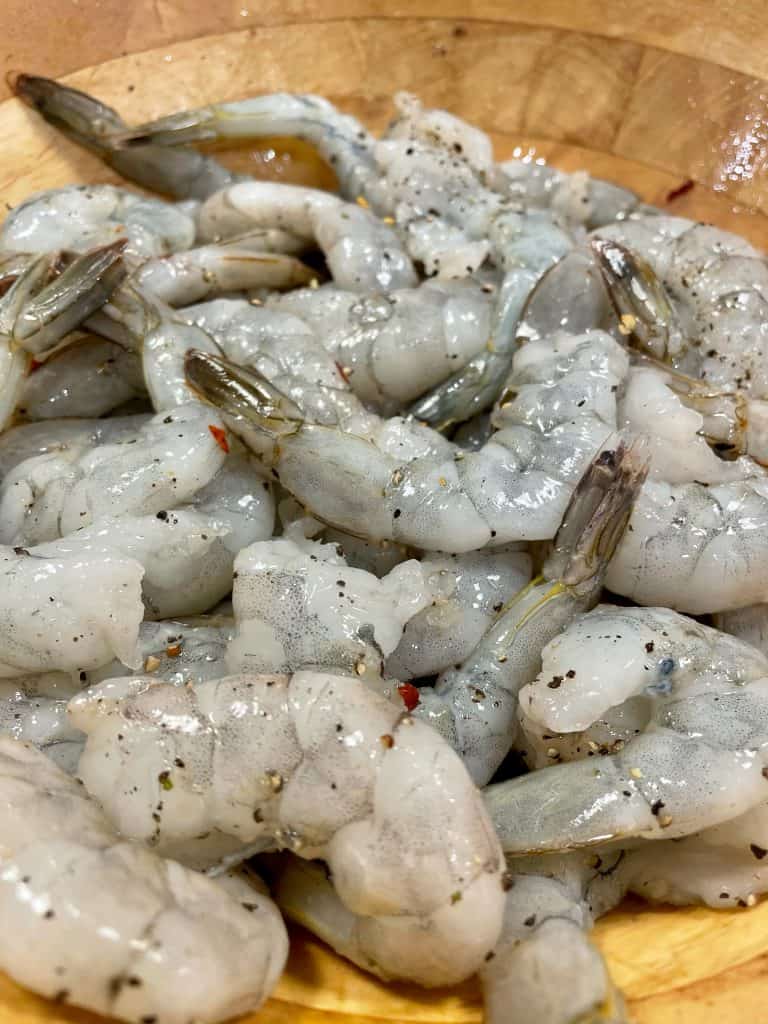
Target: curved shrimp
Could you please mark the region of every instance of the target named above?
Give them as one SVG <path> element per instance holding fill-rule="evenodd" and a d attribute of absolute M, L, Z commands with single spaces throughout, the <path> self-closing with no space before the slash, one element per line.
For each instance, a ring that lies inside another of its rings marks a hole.
<path fill-rule="evenodd" d="M 141 582 L 144 572 L 140 563 L 113 552 L 41 555 L 33 548 L 5 548 L 0 548 L 0 620 L 3 624 L 3 644 L 0 653 L 0 678 L 16 678 L 51 670 L 77 674 L 107 663 L 114 658 L 133 667 L 137 664 L 137 637 L 144 610 L 141 599 Z"/>
<path fill-rule="evenodd" d="M 316 189 L 274 182 L 250 182 L 235 185 L 214 195 L 203 204 L 198 215 L 199 232 L 204 240 L 216 241 L 256 230 L 281 231 L 304 241 L 306 248 L 315 243 L 323 252 L 333 279 L 339 287 L 356 292 L 386 291 L 416 286 L 416 272 L 396 233 L 388 224 L 360 205 L 342 202 L 338 197 Z"/>
<path fill-rule="evenodd" d="M 176 146 L 190 142 L 224 139 L 251 139 L 280 136 L 289 136 L 304 140 L 314 146 L 335 171 L 342 194 L 352 200 L 362 195 L 375 208 L 386 207 L 386 197 L 373 155 L 374 140 L 356 118 L 341 113 L 326 100 L 318 96 L 276 93 L 228 103 L 222 103 L 170 115 L 137 127 L 112 133 L 110 137 L 114 145 L 123 148 L 153 144 Z"/>
<path fill-rule="evenodd" d="M 151 1017 L 161 1024 L 184 1024 L 192 1019 L 214 1023 L 258 1008 L 276 983 L 287 956 L 288 940 L 281 917 L 267 896 L 241 878 L 230 877 L 217 883 L 136 845 L 120 841 L 98 806 L 85 795 L 83 788 L 34 748 L 4 737 L 0 741 L 0 777 L 2 834 L 0 905 L 8 926 L 0 943 L 0 966 L 15 980 L 44 996 L 138 1024 Z"/>
<path fill-rule="evenodd" d="M 190 248 L 195 238 L 194 221 L 173 204 L 143 197 L 111 185 L 96 185 L 71 185 L 35 193 L 10 211 L 0 229 L 0 248 L 14 251 L 45 253 L 62 249 L 80 253 L 124 239 L 124 256 L 132 263 Z"/>
<path fill-rule="evenodd" d="M 18 400 L 17 414 L 29 420 L 42 420 L 58 418 L 86 418 L 102 416 L 132 399 L 146 394 L 140 362 L 135 352 L 107 340 L 90 337 L 83 337 L 55 353 L 26 378 Z"/>
<path fill-rule="evenodd" d="M 341 366 L 350 387 L 367 405 L 384 413 L 394 413 L 464 365 L 485 346 L 490 332 L 490 294 L 494 286 L 465 279 L 460 281 L 427 280 L 417 288 L 395 290 L 384 295 L 362 297 L 358 294 L 341 290 L 332 285 L 299 290 L 267 299 L 268 308 L 291 313 L 307 321 L 331 356 Z"/>
<path fill-rule="evenodd" d="M 215 477 L 227 458 L 221 442 L 225 435 L 221 422 L 203 405 L 194 402 L 177 408 L 167 415 L 159 414 L 143 426 L 133 438 L 90 448 L 74 447 L 36 457 L 19 464 L 5 476 L 0 487 L 0 516 L 2 536 L 33 543 L 56 539 L 106 516 L 156 514 L 187 502 Z"/>
<path fill-rule="evenodd" d="M 102 304 L 125 275 L 122 259 L 122 242 L 87 253 L 74 261 L 62 274 L 50 281 L 56 257 L 46 254 L 31 260 L 0 299 L 0 430 L 8 425 L 23 394 L 25 378 L 32 364 L 32 356 L 47 351 Z"/>
<path fill-rule="evenodd" d="M 117 112 L 84 92 L 63 85 L 51 79 L 20 73 L 12 83 L 15 94 L 39 113 L 50 124 L 72 141 L 97 155 L 125 178 L 151 190 L 166 194 L 178 199 L 204 199 L 214 192 L 244 178 L 231 172 L 217 161 L 190 148 L 172 148 L 146 145 L 136 149 L 119 149 L 111 141 L 110 134 L 128 127 Z"/>
<path fill-rule="evenodd" d="M 633 501 L 645 477 L 646 467 L 639 452 L 619 446 L 616 451 L 604 452 L 594 460 L 575 491 L 554 542 L 554 550 L 539 576 L 508 600 L 489 629 L 461 664 L 441 674 L 434 689 L 421 687 L 416 713 L 432 723 L 460 754 L 474 780 L 481 786 L 488 782 L 511 747 L 514 737 L 517 696 L 520 687 L 536 675 L 543 646 L 580 612 L 596 603 L 601 590 L 608 562 L 627 521 Z"/>
<path fill-rule="evenodd" d="M 140 677 L 107 681 L 70 702 L 70 719 L 89 736 L 78 770 L 88 790 L 100 801 L 122 834 L 190 859 L 201 858 L 218 841 L 217 857 L 226 848 L 245 851 L 286 846 L 306 857 L 327 859 L 337 894 L 347 909 L 365 918 L 361 925 L 368 954 L 384 974 L 438 986 L 472 975 L 498 937 L 503 906 L 500 852 L 478 794 L 457 757 L 436 732 L 363 686 L 358 678 L 300 671 L 291 677 L 242 675 L 180 689 Z M 138 763 L 147 785 L 136 786 Z"/>
<path fill-rule="evenodd" d="M 0 433 L 0 481 L 19 463 L 35 456 L 64 451 L 71 447 L 89 447 L 99 444 L 112 444 L 133 439 L 151 417 L 147 413 L 121 416 L 114 416 L 107 419 L 56 419 L 18 425 Z"/>
<path fill-rule="evenodd" d="M 542 741 L 551 745 L 552 757 L 571 756 L 582 760 L 555 765 L 488 789 L 488 803 L 505 849 L 516 852 L 559 849 L 627 838 L 663 839 L 684 836 L 735 817 L 768 798 L 768 662 L 764 655 L 740 641 L 666 609 L 605 607 L 591 611 L 571 624 L 544 654 L 542 675 L 520 696 L 526 731 L 543 730 Z M 642 698 L 647 722 L 639 735 L 620 737 L 605 755 L 589 736 L 588 728 L 608 710 Z M 559 754 L 559 733 L 581 733 Z"/>
<path fill-rule="evenodd" d="M 480 641 L 511 594 L 517 594 L 531 579 L 531 558 L 528 553 L 512 548 L 487 550 L 459 555 L 426 554 L 420 561 L 427 586 L 432 592 L 432 599 L 426 608 L 414 615 L 405 623 L 401 640 L 386 660 L 386 675 L 403 681 L 437 674 L 465 660 Z"/>
<path fill-rule="evenodd" d="M 282 484 L 317 518 L 344 531 L 374 540 L 389 540 L 424 549 L 459 553 L 520 540 L 549 539 L 554 535 L 578 479 L 616 426 L 614 390 L 626 369 L 626 354 L 606 335 L 598 332 L 579 337 L 560 336 L 534 349 L 533 342 L 520 352 L 508 389 L 519 391 L 500 411 L 500 428 L 480 451 L 466 452 L 425 428 L 409 437 L 420 441 L 421 455 L 396 421 L 366 438 L 307 422 L 293 404 L 268 385 L 209 355 L 191 353 L 187 359 L 187 375 L 193 388 L 225 411 L 229 422 L 279 478 Z"/>

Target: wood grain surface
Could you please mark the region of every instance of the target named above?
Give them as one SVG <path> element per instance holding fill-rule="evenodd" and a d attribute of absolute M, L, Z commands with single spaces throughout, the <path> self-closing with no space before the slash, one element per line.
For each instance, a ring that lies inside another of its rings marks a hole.
<path fill-rule="evenodd" d="M 546 159 L 566 169 L 583 168 L 636 189 L 644 198 L 678 213 L 727 226 L 768 247 L 765 108 L 768 66 L 762 4 L 691 1 L 645 3 L 543 0 L 534 5 L 493 0 L 417 0 L 400 8 L 374 0 L 261 0 L 199 4 L 190 0 L 126 3 L 122 0 L 50 0 L 36 5 L 5 0 L 3 69 L 59 75 L 118 107 L 129 121 L 139 121 L 184 107 L 278 89 L 320 92 L 379 129 L 391 115 L 391 93 L 405 88 L 476 121 L 493 135 L 498 155 Z M 599 923 L 595 934 L 639 1024 L 766 1024 L 768 1020 L 768 903 L 746 911 L 677 910 L 626 905 Z M 483 1017 L 475 986 L 430 994 L 406 986 L 386 986 L 345 963 L 307 934 L 296 930 L 288 969 L 274 996 L 252 1024 L 469 1024 Z M 77 181 L 118 181 L 96 158 L 63 141 L 15 99 L 0 103 L 0 196 L 10 207 L 36 189 Z M 256 174 L 309 183 L 331 180 L 310 151 L 281 139 L 223 155 L 227 161 Z M 95 1016 L 38 999 L 0 975 L 0 1023 L 97 1022 Z M 696 185 L 676 198 L 674 192 L 691 178 Z"/>

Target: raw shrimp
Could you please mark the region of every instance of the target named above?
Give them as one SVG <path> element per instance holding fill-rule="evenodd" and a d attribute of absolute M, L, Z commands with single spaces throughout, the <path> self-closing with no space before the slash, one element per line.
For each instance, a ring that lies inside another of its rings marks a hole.
<path fill-rule="evenodd" d="M 704 904 L 717 909 L 753 906 L 768 887 L 768 804 L 763 803 L 736 818 L 697 834 L 672 842 L 643 843 L 628 851 L 620 870 L 624 886 L 647 900 L 675 905 Z"/>
<path fill-rule="evenodd" d="M 545 651 L 541 676 L 520 695 L 525 719 L 544 729 L 554 752 L 560 733 L 585 731 L 607 710 L 632 699 L 644 698 L 647 723 L 641 735 L 618 739 L 610 754 L 600 754 L 588 737 L 571 754 L 584 760 L 554 766 L 488 789 L 488 803 L 505 849 L 515 852 L 542 851 L 635 837 L 659 839 L 680 837 L 734 818 L 768 798 L 768 658 L 741 641 L 666 609 L 602 607 L 575 620 Z"/>
<path fill-rule="evenodd" d="M 79 417 L 97 417 L 108 413 L 131 399 L 145 394 L 141 365 L 136 353 L 110 341 L 89 337 L 85 337 L 68 345 L 39 366 L 26 378 L 19 398 L 17 410 L 19 415 L 31 420 Z"/>
<path fill-rule="evenodd" d="M 177 685 L 195 684 L 211 679 L 221 678 L 227 671 L 225 662 L 226 648 L 235 633 L 234 619 L 222 619 L 214 616 L 200 616 L 183 620 L 145 621 L 140 625 L 138 641 L 139 653 L 138 668 L 115 661 L 87 673 L 84 682 L 91 684 L 131 674 L 133 668 L 138 673 Z"/>
<path fill-rule="evenodd" d="M 311 422 L 339 426 L 354 433 L 366 433 L 373 428 L 375 418 L 368 414 L 357 397 L 351 392 L 348 383 L 333 358 L 323 348 L 308 325 L 296 316 L 252 305 L 244 300 L 221 299 L 191 306 L 178 312 L 180 317 L 212 338 L 226 356 L 240 366 L 254 369 L 298 405 Z"/>
<path fill-rule="evenodd" d="M 597 1024 L 622 1024 L 626 1021 L 624 1001 L 612 983 L 605 962 L 586 934 L 595 919 L 617 903 L 623 893 L 622 879 L 612 871 L 617 855 L 607 856 L 602 870 L 599 858 L 574 855 L 511 859 L 508 863 L 508 890 L 501 936 L 492 956 L 479 972 L 483 992 L 486 1024 L 574 1024 L 588 1021 Z"/>
<path fill-rule="evenodd" d="M 143 426 L 134 437 L 90 448 L 74 445 L 62 451 L 54 451 L 22 462 L 6 475 L 0 485 L 0 527 L 4 536 L 32 543 L 56 539 L 106 516 L 155 514 L 186 502 L 211 481 L 224 464 L 226 455 L 220 440 L 226 437 L 221 423 L 211 410 L 198 403 L 189 403 L 165 415 L 160 413 Z"/>
<path fill-rule="evenodd" d="M 531 579 L 531 559 L 529 554 L 515 549 L 493 549 L 459 555 L 426 554 L 421 561 L 426 583 L 433 596 L 429 605 L 405 622 L 401 641 L 386 661 L 386 674 L 400 680 L 431 676 L 462 662 L 473 650 L 511 595 L 518 593 Z"/>
<path fill-rule="evenodd" d="M 138 290 L 172 306 L 188 305 L 229 292 L 238 292 L 264 288 L 271 289 L 289 289 L 307 284 L 316 277 L 315 272 L 291 255 L 269 251 L 269 239 L 258 233 L 199 247 L 170 255 L 147 260 L 133 274 L 132 283 Z"/>
<path fill-rule="evenodd" d="M 0 625 L 3 641 L 0 657 L 0 678 L 16 678 L 51 670 L 76 673 L 98 667 L 115 658 L 128 665 L 136 666 L 138 629 L 143 616 L 141 582 L 144 572 L 138 562 L 115 553 L 42 556 L 33 548 L 0 548 Z"/>
<path fill-rule="evenodd" d="M 14 93 L 39 112 L 49 124 L 61 131 L 67 138 L 93 152 L 125 178 L 151 190 L 170 195 L 178 199 L 204 199 L 215 191 L 244 178 L 231 172 L 217 161 L 192 149 L 145 146 L 131 150 L 115 148 L 110 139 L 110 133 L 126 128 L 125 123 L 116 111 L 83 92 L 62 85 L 56 81 L 38 76 L 19 74 L 13 83 Z"/>
<path fill-rule="evenodd" d="M 14 251 L 46 253 L 64 249 L 82 253 L 97 246 L 105 246 L 119 239 L 125 240 L 124 255 L 132 263 L 190 248 L 196 238 L 194 221 L 174 205 L 155 199 L 145 198 L 112 185 L 96 185 L 71 185 L 35 193 L 9 212 L 0 230 L 0 248 Z"/>
<path fill-rule="evenodd" d="M 308 248 L 313 242 L 322 250 L 334 281 L 340 288 L 365 293 L 413 287 L 418 282 L 416 272 L 395 231 L 367 209 L 353 203 L 345 203 L 331 194 L 310 188 L 271 182 L 240 183 L 214 195 L 203 204 L 198 216 L 199 233 L 204 240 L 226 239 L 256 229 L 281 231 L 304 240 Z"/>
<path fill-rule="evenodd" d="M 151 417 L 143 414 L 115 416 L 108 419 L 82 419 L 50 420 L 19 425 L 0 434 L 0 481 L 19 463 L 34 456 L 63 451 L 73 446 L 84 446 L 89 447 L 100 444 L 114 444 L 133 439 Z"/>
<path fill-rule="evenodd" d="M 506 894 L 503 929 L 496 947 L 488 951 L 479 973 L 484 992 L 486 1019 L 491 1024 L 573 1024 L 578 1020 L 620 1024 L 625 1020 L 621 997 L 612 986 L 604 962 L 585 934 L 595 916 L 605 912 L 622 894 L 616 881 L 604 879 L 578 853 L 563 857 L 511 860 L 505 880 Z M 285 854 L 260 859 L 277 903 L 288 917 L 312 931 L 340 954 L 365 969 L 382 974 L 366 948 L 365 919 L 351 912 L 336 895 L 328 872 L 320 865 Z M 542 987 L 541 975 L 547 973 L 551 984 Z M 443 950 L 443 956 L 450 955 L 450 946 Z"/>
<path fill-rule="evenodd" d="M 532 342 L 519 352 L 507 389 L 517 396 L 504 403 L 498 414 L 498 430 L 481 450 L 467 453 L 425 428 L 409 436 L 392 420 L 396 447 L 381 429 L 367 438 L 308 423 L 295 406 L 266 382 L 260 384 L 225 361 L 192 352 L 187 359 L 187 376 L 193 388 L 224 411 L 232 428 L 256 451 L 282 483 L 317 518 L 344 531 L 374 540 L 389 540 L 424 549 L 458 553 L 520 540 L 550 539 L 554 535 L 579 477 L 616 427 L 615 391 L 627 368 L 627 354 L 602 331 L 579 336 L 560 335 L 541 343 Z M 418 437 L 423 455 L 413 449 Z"/>
<path fill-rule="evenodd" d="M 646 472 L 641 453 L 620 445 L 615 451 L 605 451 L 595 459 L 577 487 L 554 542 L 554 550 L 539 576 L 507 601 L 495 621 L 462 663 L 441 674 L 435 688 L 421 687 L 416 712 L 432 723 L 460 754 L 477 785 L 488 783 L 513 743 L 518 690 L 537 673 L 543 646 L 580 612 L 597 602 L 609 560 L 622 532 Z"/>
<path fill-rule="evenodd" d="M 396 290 L 383 295 L 361 297 L 355 293 L 343 291 L 331 285 L 294 291 L 268 300 L 267 307 L 295 314 L 307 322 L 336 362 L 343 367 L 344 376 L 352 389 L 367 405 L 384 413 L 394 413 L 464 365 L 485 346 L 490 333 L 490 286 L 469 280 L 455 281 L 430 280 L 415 288 Z"/>
<path fill-rule="evenodd" d="M 49 283 L 56 257 L 43 255 L 31 261 L 0 299 L 0 431 L 9 424 L 23 391 L 24 379 L 32 364 L 31 354 L 37 354 L 53 345 L 101 304 L 125 274 L 121 256 L 122 244 L 93 251 L 77 259 L 58 277 Z"/>
<path fill-rule="evenodd" d="M 358 678 L 300 671 L 291 677 L 243 675 L 181 688 L 140 677 L 107 681 L 70 702 L 71 722 L 89 735 L 78 771 L 89 792 L 100 801 L 122 834 L 193 860 L 203 844 L 228 841 L 231 848 L 249 851 L 285 846 L 307 858 L 322 857 L 329 863 L 336 892 L 347 909 L 366 918 L 359 927 L 367 955 L 383 974 L 431 985 L 450 984 L 474 973 L 498 938 L 503 907 L 502 858 L 478 793 L 455 754 L 436 732 L 367 688 Z"/>
<path fill-rule="evenodd" d="M 170 115 L 138 127 L 116 132 L 110 137 L 117 147 L 143 146 L 148 143 L 176 146 L 190 142 L 220 139 L 251 139 L 280 136 L 289 136 L 304 140 L 315 147 L 336 173 L 341 192 L 346 198 L 355 200 L 361 194 L 377 211 L 387 208 L 387 198 L 373 154 L 375 140 L 355 118 L 341 113 L 326 100 L 318 96 L 275 93 L 229 103 L 222 103 Z"/>
<path fill-rule="evenodd" d="M 568 174 L 537 159 L 515 159 L 499 163 L 494 183 L 498 190 L 525 207 L 551 208 L 565 217 L 567 221 L 582 224 L 588 228 L 596 228 L 618 220 L 622 221 L 639 209 L 641 204 L 636 194 L 618 185 L 592 176 L 583 170 Z"/>
<path fill-rule="evenodd" d="M 541 285 L 546 275 L 572 247 L 573 240 L 546 211 L 517 212 L 513 210 L 500 213 L 490 229 L 495 246 L 497 259 L 504 272 L 495 307 L 490 337 L 485 348 L 468 362 L 465 367 L 413 404 L 410 411 L 413 416 L 443 431 L 483 413 L 495 402 L 502 390 L 500 386 L 512 370 L 518 327 L 525 311 L 526 304 L 537 285 Z"/>
<path fill-rule="evenodd" d="M 57 678 L 58 672 L 0 682 L 0 735 L 29 743 L 41 750 L 61 768 L 71 774 L 75 771 L 82 749 L 85 737 L 70 724 L 67 715 L 67 703 L 73 691 L 72 685 L 62 687 Z M 54 685 L 50 686 L 49 677 L 54 677 Z"/>
<path fill-rule="evenodd" d="M 304 667 L 322 667 L 364 675 L 380 676 L 385 661 L 401 640 L 404 626 L 433 599 L 423 566 L 414 559 L 399 564 L 382 580 L 362 570 L 350 568 L 333 545 L 284 537 L 258 543 L 242 549 L 236 558 L 233 603 L 238 632 L 226 653 L 229 671 L 290 673 Z"/>
<path fill-rule="evenodd" d="M 31 746 L 6 738 L 0 739 L 1 832 L 2 836 L 0 887 L 5 938 L 0 941 L 0 965 L 12 978 L 42 995 L 137 1024 L 151 1019 L 161 1024 L 188 1024 L 193 1020 L 214 1023 L 258 1008 L 276 983 L 287 956 L 288 940 L 280 916 L 268 897 L 241 878 L 231 877 L 217 883 L 136 845 L 120 841 L 95 803 L 86 796 L 82 787 Z"/>

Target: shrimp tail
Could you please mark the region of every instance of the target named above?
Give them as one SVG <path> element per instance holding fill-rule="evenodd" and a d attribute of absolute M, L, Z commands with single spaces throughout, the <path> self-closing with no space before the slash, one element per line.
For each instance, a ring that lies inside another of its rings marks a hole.
<path fill-rule="evenodd" d="M 74 259 L 64 271 L 47 284 L 47 278 L 53 273 L 58 254 L 46 255 L 35 261 L 22 273 L 3 299 L 3 309 L 0 315 L 0 329 L 33 355 L 47 354 L 58 341 L 103 305 L 115 289 L 125 278 L 127 271 L 122 256 L 125 240 L 119 240 L 106 246 L 91 250 Z"/>
<path fill-rule="evenodd" d="M 213 404 L 226 415 L 247 423 L 270 436 L 279 437 L 296 432 L 304 422 L 303 415 L 297 406 L 257 371 L 240 367 L 224 358 L 192 349 L 187 354 L 185 360 L 185 371 L 188 384 L 200 397 Z"/>
<path fill-rule="evenodd" d="M 665 287 L 648 262 L 619 243 L 611 240 L 595 238 L 589 244 L 602 276 L 610 300 L 619 319 L 619 330 L 639 349 L 660 360 L 669 361 L 683 352 L 686 346 L 678 319 Z"/>
<path fill-rule="evenodd" d="M 123 120 L 115 110 L 83 92 L 63 85 L 49 78 L 21 73 L 10 83 L 16 95 L 34 109 L 51 125 L 59 130 L 73 141 L 103 157 L 112 149 L 108 136 L 109 132 L 120 130 L 125 127 Z"/>
<path fill-rule="evenodd" d="M 649 460 L 646 440 L 640 437 L 629 444 L 620 438 L 614 446 L 604 447 L 591 463 L 574 490 L 553 543 L 553 550 L 545 565 L 543 574 L 546 578 L 559 580 L 564 585 L 588 592 L 599 592 L 609 563 L 624 532 L 637 496 L 648 474 Z"/>

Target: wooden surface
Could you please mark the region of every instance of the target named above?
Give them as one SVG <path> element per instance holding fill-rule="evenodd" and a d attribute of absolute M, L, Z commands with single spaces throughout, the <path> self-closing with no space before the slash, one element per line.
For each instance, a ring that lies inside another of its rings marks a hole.
<path fill-rule="evenodd" d="M 763 6 L 753 2 L 711 4 L 705 0 L 645 3 L 550 0 L 521 5 L 494 0 L 416 0 L 402 13 L 390 3 L 306 0 L 220 3 L 126 3 L 122 0 L 49 0 L 35 5 L 4 0 L 4 68 L 56 75 L 93 62 L 65 79 L 118 107 L 129 120 L 138 121 L 183 107 L 277 89 L 321 92 L 378 128 L 387 122 L 392 91 L 406 87 L 477 122 L 492 133 L 499 155 L 545 158 L 567 169 L 582 167 L 637 189 L 645 198 L 677 212 L 729 226 L 768 246 L 765 109 L 768 71 Z M 627 906 L 599 923 L 596 936 L 639 1024 L 768 1024 L 768 905 L 747 911 L 669 910 Z M 436 994 L 381 984 L 344 963 L 304 933 L 296 933 L 288 971 L 274 997 L 255 1019 L 261 1024 L 479 1023 L 482 1014 L 475 987 Z M 60 139 L 17 101 L 0 102 L 0 195 L 10 207 L 35 189 L 76 181 L 117 180 L 99 161 Z M 288 158 L 277 143 L 226 157 L 242 167 L 288 180 L 313 182 L 319 170 L 310 153 L 293 147 Z M 97 1021 L 92 1015 L 44 1002 L 0 976 L 0 1022 Z M 690 177 L 696 187 L 677 198 L 666 198 Z"/>

